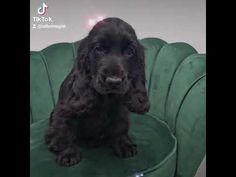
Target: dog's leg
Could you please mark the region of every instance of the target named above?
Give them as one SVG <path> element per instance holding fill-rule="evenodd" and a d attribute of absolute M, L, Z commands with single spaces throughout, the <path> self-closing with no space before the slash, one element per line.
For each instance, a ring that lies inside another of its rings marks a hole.
<path fill-rule="evenodd" d="M 61 165 L 66 166 L 71 166 L 77 163 L 81 160 L 81 154 L 77 145 L 76 144 L 76 136 L 75 138 L 76 132 L 76 122 L 72 119 L 67 119 L 59 117 L 52 117 L 55 119 L 52 119 L 51 124 L 48 129 L 46 133 L 45 140 L 49 150 L 53 152 L 57 155 L 56 162 Z"/>
<path fill-rule="evenodd" d="M 109 135 L 109 139 L 108 140 L 111 147 L 113 151 L 118 157 L 125 158 L 131 157 L 137 154 L 137 148 L 136 144 L 133 143 L 128 134 L 129 124 L 129 117 L 126 108 L 122 110 L 120 114 L 117 115 L 117 117 L 115 117 L 115 120 L 109 128 L 109 131 L 106 133 Z"/>
<path fill-rule="evenodd" d="M 119 157 L 124 158 L 126 158 L 134 156 L 136 153 L 137 155 L 137 148 L 136 144 L 133 143 L 127 134 L 125 135 L 121 135 L 117 137 L 115 137 L 112 145 L 113 152 Z"/>
<path fill-rule="evenodd" d="M 78 148 L 75 144 L 71 144 L 73 145 L 66 146 L 68 147 L 66 148 L 57 155 L 56 162 L 60 165 L 67 166 L 71 166 L 76 164 L 80 162 L 81 158 L 81 154 Z"/>

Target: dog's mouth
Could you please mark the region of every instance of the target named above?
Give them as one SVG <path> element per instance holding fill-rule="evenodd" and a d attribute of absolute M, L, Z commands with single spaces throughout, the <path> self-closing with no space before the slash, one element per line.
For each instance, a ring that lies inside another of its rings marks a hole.
<path fill-rule="evenodd" d="M 121 78 L 121 77 L 110 76 L 112 77 L 97 77 L 93 79 L 93 86 L 98 93 L 103 94 L 118 94 L 122 95 L 126 93 L 129 87 L 129 82 L 127 78 L 125 77 Z"/>

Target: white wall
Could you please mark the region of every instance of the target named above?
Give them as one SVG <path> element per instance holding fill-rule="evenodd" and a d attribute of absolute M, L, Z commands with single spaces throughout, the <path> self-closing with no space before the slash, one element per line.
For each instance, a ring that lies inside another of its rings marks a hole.
<path fill-rule="evenodd" d="M 37 14 L 37 9 L 41 4 L 42 0 L 31 0 L 30 25 L 30 50 L 40 50 L 54 43 L 63 42 L 73 42 L 79 40 L 87 35 L 89 29 L 87 27 L 87 20 L 91 17 L 98 15 L 104 15 L 107 17 L 118 17 L 126 21 L 132 25 L 136 31 L 138 38 L 151 37 L 157 37 L 169 42 L 186 42 L 193 46 L 199 53 L 206 53 L 206 4 L 205 0 L 115 0 L 53 0 L 44 0 L 44 2 L 49 6 L 44 17 L 52 17 L 53 22 L 50 24 L 57 25 L 65 24 L 67 28 L 61 29 L 33 29 L 33 16 L 41 16 Z M 205 177 L 205 173 L 206 169 L 204 160 L 196 176 L 197 177 Z M 36 25 L 41 23 L 35 23 Z"/>
<path fill-rule="evenodd" d="M 48 6 L 45 17 L 52 17 L 54 25 L 63 24 L 67 25 L 65 29 L 32 29 L 33 21 L 33 16 L 40 16 L 35 12 L 43 0 L 31 0 L 31 24 L 30 28 L 31 32 L 31 41 L 30 50 L 39 50 L 51 44 L 59 42 L 70 42 L 79 40 L 88 33 L 88 29 L 86 25 L 88 18 L 92 17 L 98 14 L 104 15 L 107 17 L 119 17 L 131 24 L 134 27 L 139 38 L 150 37 L 157 37 L 169 42 L 186 42 L 190 44 L 201 53 L 206 53 L 206 28 L 205 30 L 206 23 L 205 0 L 116 0 L 53 0 L 44 0 Z"/>

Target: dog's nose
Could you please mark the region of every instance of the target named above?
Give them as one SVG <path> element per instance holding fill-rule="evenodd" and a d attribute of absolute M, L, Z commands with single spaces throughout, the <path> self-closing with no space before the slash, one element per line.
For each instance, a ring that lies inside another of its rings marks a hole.
<path fill-rule="evenodd" d="M 105 81 L 107 84 L 112 85 L 117 85 L 121 84 L 122 80 L 121 78 L 117 77 L 107 77 Z"/>

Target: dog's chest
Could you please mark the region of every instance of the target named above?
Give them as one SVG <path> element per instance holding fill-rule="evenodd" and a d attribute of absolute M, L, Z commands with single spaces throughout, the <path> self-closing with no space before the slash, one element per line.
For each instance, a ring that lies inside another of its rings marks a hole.
<path fill-rule="evenodd" d="M 82 133 L 86 136 L 103 136 L 106 131 L 111 125 L 112 124 L 114 124 L 116 120 L 115 118 L 118 110 L 117 108 L 119 104 L 119 101 L 115 100 L 116 99 L 103 98 L 99 100 L 94 107 L 94 109 L 85 117 L 83 119 L 80 123 L 81 129 L 83 131 Z"/>

